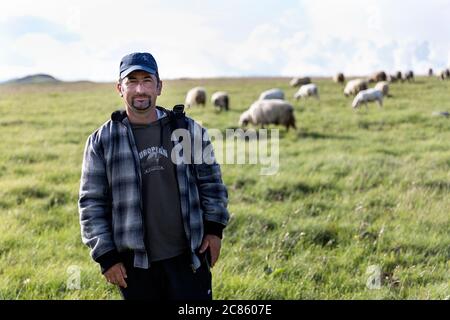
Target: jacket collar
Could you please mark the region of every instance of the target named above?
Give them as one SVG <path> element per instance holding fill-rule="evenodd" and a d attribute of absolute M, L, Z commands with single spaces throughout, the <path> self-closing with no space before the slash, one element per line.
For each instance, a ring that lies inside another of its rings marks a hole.
<path fill-rule="evenodd" d="M 126 110 L 122 109 L 114 111 L 111 115 L 111 120 L 114 121 L 123 122 L 124 119 L 128 117 L 127 116 Z M 168 115 L 169 111 L 162 107 L 158 106 L 156 106 L 157 109 L 162 112 L 166 114 L 164 115 Z"/>

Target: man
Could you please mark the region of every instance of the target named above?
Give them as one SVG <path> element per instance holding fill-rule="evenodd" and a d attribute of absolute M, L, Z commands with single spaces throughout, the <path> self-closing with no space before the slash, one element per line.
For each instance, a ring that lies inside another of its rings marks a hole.
<path fill-rule="evenodd" d="M 212 300 L 210 267 L 214 266 L 220 255 L 222 232 L 229 220 L 227 208 L 227 191 L 222 181 L 220 168 L 212 156 L 212 161 L 174 162 L 173 149 L 181 144 L 172 131 L 185 129 L 193 137 L 196 130 L 205 135 L 206 131 L 190 118 L 156 106 L 156 98 L 161 94 L 162 86 L 156 61 L 150 53 L 133 53 L 124 57 L 120 64 L 120 74 L 117 89 L 125 104 L 125 110 L 114 112 L 109 120 L 88 138 L 85 149 L 80 187 L 79 206 L 82 241 L 91 248 L 91 256 L 99 264 L 107 281 L 118 286 L 124 299 Z M 206 137 L 201 144 L 202 150 L 211 149 L 210 140 Z"/>

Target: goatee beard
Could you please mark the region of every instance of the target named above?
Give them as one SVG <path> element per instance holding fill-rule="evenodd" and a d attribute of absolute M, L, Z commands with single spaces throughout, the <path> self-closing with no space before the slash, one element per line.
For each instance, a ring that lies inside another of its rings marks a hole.
<path fill-rule="evenodd" d="M 144 111 L 148 110 L 151 106 L 151 97 L 147 96 L 143 96 L 145 97 L 138 97 L 140 98 L 144 98 L 148 100 L 144 102 L 137 102 L 136 99 L 138 98 L 133 98 L 132 101 L 132 108 L 138 111 Z"/>

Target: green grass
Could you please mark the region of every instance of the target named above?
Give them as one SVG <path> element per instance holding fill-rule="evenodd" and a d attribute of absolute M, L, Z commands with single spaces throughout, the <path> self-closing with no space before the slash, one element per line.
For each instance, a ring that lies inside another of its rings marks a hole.
<path fill-rule="evenodd" d="M 384 108 L 380 109 L 375 105 L 355 112 L 350 108 L 351 99 L 343 97 L 342 87 L 324 79 L 317 79 L 322 101 L 293 102 L 294 89 L 288 86 L 289 78 L 253 79 L 166 80 L 159 104 L 168 107 L 184 101 L 185 92 L 192 86 L 203 85 L 209 94 L 217 90 L 227 90 L 231 97 L 231 111 L 218 114 L 209 103 L 205 108 L 191 108 L 186 112 L 207 127 L 220 129 L 235 128 L 240 115 L 258 96 L 261 91 L 274 87 L 283 88 L 296 109 L 297 131 L 280 130 L 280 167 L 277 175 L 261 177 L 259 165 L 222 165 L 223 177 L 229 191 L 231 221 L 225 232 L 221 259 L 213 270 L 215 299 L 449 299 L 450 221 L 450 118 L 432 117 L 432 111 L 450 111 L 450 83 L 421 77 L 413 84 L 392 84 L 392 97 L 385 100 Z M 121 103 L 113 84 L 0 85 L 0 218 L 0 299 L 120 299 L 118 291 L 106 283 L 80 239 L 77 203 L 82 154 L 87 136 L 104 122 Z M 380 266 L 383 277 L 381 289 L 368 290 L 366 269 L 372 265 Z M 67 286 L 69 266 L 78 266 L 81 276 L 81 290 L 72 290 Z"/>

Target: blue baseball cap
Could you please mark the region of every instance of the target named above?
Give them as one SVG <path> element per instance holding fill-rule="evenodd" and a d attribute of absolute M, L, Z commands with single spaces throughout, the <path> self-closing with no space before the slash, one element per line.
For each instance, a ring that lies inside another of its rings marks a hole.
<path fill-rule="evenodd" d="M 156 61 L 153 56 L 149 53 L 143 53 L 138 52 L 132 53 L 127 55 L 123 57 L 120 63 L 120 79 L 122 79 L 132 72 L 138 70 L 142 70 L 147 72 L 151 74 L 158 75 L 158 69 Z"/>

